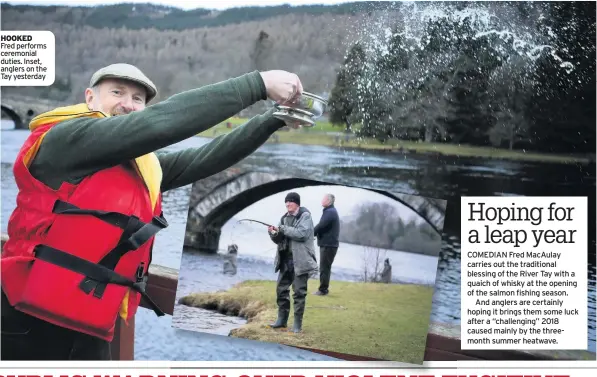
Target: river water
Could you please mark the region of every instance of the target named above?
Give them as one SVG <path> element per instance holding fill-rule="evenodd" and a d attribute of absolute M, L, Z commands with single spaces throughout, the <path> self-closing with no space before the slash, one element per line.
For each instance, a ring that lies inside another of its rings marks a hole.
<path fill-rule="evenodd" d="M 240 164 L 261 171 L 286 171 L 296 176 L 346 185 L 441 198 L 449 200 L 443 236 L 442 250 L 437 266 L 436 286 L 431 321 L 458 324 L 460 320 L 460 195 L 589 196 L 589 230 L 595 230 L 595 165 L 532 163 L 453 157 L 402 155 L 389 153 L 340 149 L 318 146 L 266 144 Z M 150 310 L 140 309 L 136 319 L 135 358 L 139 360 L 333 360 L 328 357 L 284 346 L 171 328 L 171 316 L 157 318 Z M 164 209 L 171 226 L 157 236 L 153 263 L 178 269 L 181 263 L 207 269 L 220 271 L 222 267 L 219 255 L 208 257 L 181 252 L 190 186 L 167 192 L 164 198 Z M 16 188 L 12 174 L 12 163 L 19 148 L 27 135 L 27 131 L 5 130 L 3 125 L 1 145 L 2 231 L 5 232 L 8 219 L 15 204 Z M 595 352 L 595 234 L 591 235 L 588 270 L 589 284 L 589 351 Z M 239 259 L 239 274 L 228 281 L 227 285 L 244 276 L 242 268 L 262 263 L 264 278 L 271 274 L 267 249 L 260 246 L 255 255 L 245 252 Z M 205 144 L 210 139 L 192 138 L 167 148 L 172 150 Z M 181 273 L 181 290 L 196 290 L 197 282 Z M 339 266 L 337 276 L 343 279 L 354 279 L 354 268 Z"/>

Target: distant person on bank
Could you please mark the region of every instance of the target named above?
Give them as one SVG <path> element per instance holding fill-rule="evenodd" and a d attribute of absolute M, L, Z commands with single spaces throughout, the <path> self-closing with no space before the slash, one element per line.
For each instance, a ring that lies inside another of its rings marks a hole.
<path fill-rule="evenodd" d="M 2 317 L 2 360 L 110 360 L 110 345 L 118 316 L 126 322 L 133 319 L 142 296 L 158 316 L 165 315 L 144 292 L 155 233 L 169 225 L 162 216 L 161 197 L 163 192 L 189 184 L 224 170 L 252 153 L 286 123 L 273 117 L 274 109 L 254 117 L 242 126 L 204 146 L 173 152 L 155 151 L 191 137 L 216 125 L 261 100 L 269 99 L 292 107 L 302 92 L 301 82 L 295 74 L 282 71 L 254 72 L 211 85 L 182 92 L 154 105 L 145 107 L 157 94 L 156 86 L 137 67 L 126 64 L 114 64 L 101 69 L 93 75 L 85 92 L 85 103 L 58 108 L 33 118 L 29 126 L 31 133 L 20 150 L 14 165 L 14 175 L 18 187 L 17 206 L 8 223 L 9 240 L 4 246 L 1 257 Z"/>
<path fill-rule="evenodd" d="M 293 292 L 294 320 L 292 331 L 298 334 L 302 329 L 302 322 L 305 309 L 309 277 L 317 272 L 318 267 L 314 250 L 313 231 L 313 223 L 311 214 L 307 208 L 300 206 L 300 195 L 294 192 L 289 192 L 285 198 L 285 203 L 287 211 L 282 217 L 277 227 L 269 227 L 268 231 L 272 241 L 278 245 L 275 263 L 275 272 L 279 272 L 276 289 L 278 312 L 277 320 L 269 327 L 276 328 L 286 328 L 290 311 L 290 287 L 292 284 Z"/>
<path fill-rule="evenodd" d="M 335 196 L 332 194 L 326 194 L 322 199 L 323 212 L 320 220 L 314 229 L 314 234 L 317 238 L 317 243 L 320 249 L 320 285 L 318 290 L 314 294 L 323 296 L 329 294 L 329 287 L 331 276 L 331 268 L 335 258 L 339 245 L 340 222 L 338 213 L 335 207 Z"/>
<path fill-rule="evenodd" d="M 389 284 L 392 282 L 392 266 L 391 266 L 389 258 L 386 258 L 384 262 L 384 267 L 381 273 L 380 274 L 380 280 L 382 283 Z"/>

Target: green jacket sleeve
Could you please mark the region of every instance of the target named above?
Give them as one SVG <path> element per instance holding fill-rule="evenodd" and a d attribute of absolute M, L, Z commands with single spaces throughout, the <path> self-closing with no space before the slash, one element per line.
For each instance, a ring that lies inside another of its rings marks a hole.
<path fill-rule="evenodd" d="M 197 148 L 190 148 L 180 151 L 167 153 L 163 152 L 156 153 L 163 171 L 162 192 L 186 185 L 207 177 L 232 166 L 252 153 L 263 144 L 275 131 L 284 126 L 284 122 L 273 117 L 274 108 L 265 113 L 254 117 L 228 134 L 217 137 L 209 143 Z"/>
<path fill-rule="evenodd" d="M 94 118 L 79 118 L 59 123 L 48 132 L 34 161 L 37 171 L 43 171 L 72 180 L 83 177 L 105 168 L 111 167 L 184 140 L 210 128 L 236 114 L 243 109 L 259 101 L 267 98 L 265 86 L 259 72 L 253 72 L 229 80 L 180 93 L 140 111 L 124 115 L 98 119 Z"/>

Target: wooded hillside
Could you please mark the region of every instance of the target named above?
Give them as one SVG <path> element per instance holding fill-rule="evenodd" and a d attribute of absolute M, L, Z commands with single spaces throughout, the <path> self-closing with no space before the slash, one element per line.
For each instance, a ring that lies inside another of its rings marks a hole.
<path fill-rule="evenodd" d="M 159 100 L 181 91 L 226 79 L 256 69 L 283 69 L 295 72 L 302 78 L 305 90 L 321 94 L 330 92 L 334 84 L 336 73 L 351 42 L 351 30 L 357 30 L 370 16 L 354 13 L 358 9 L 368 9 L 366 3 L 336 7 L 324 6 L 241 8 L 218 12 L 201 9 L 187 12 L 173 8 L 150 5 L 128 4 L 98 7 L 16 6 L 2 4 L 2 30 L 22 30 L 25 24 L 28 30 L 51 30 L 56 36 L 56 84 L 50 88 L 3 88 L 3 91 L 40 95 L 69 102 L 82 99 L 83 92 L 92 73 L 102 66 L 116 62 L 126 62 L 137 65 L 153 79 L 160 91 Z"/>
<path fill-rule="evenodd" d="M 395 139 L 464 145 L 473 145 L 554 153 L 595 154 L 595 2 L 361 2 L 331 6 L 287 6 L 235 8 L 224 11 L 200 9 L 187 11 L 163 6 L 128 4 L 96 7 L 18 6 L 2 5 L 2 26 L 4 30 L 52 30 L 57 40 L 56 81 L 51 87 L 27 88 L 3 88 L 3 94 L 19 93 L 70 103 L 83 100 L 83 91 L 94 71 L 107 64 L 125 62 L 137 65 L 156 83 L 160 91 L 157 102 L 179 92 L 234 77 L 253 70 L 283 69 L 299 74 L 305 90 L 330 98 L 329 115 L 333 123 L 350 129 L 352 124 L 360 124 L 358 136 L 385 141 Z M 264 108 L 261 102 L 241 115 L 248 116 Z"/>

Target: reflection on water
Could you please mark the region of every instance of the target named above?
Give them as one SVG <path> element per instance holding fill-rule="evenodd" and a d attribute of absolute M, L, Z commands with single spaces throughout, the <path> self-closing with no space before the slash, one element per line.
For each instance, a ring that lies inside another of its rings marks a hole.
<path fill-rule="evenodd" d="M 415 156 L 392 153 L 350 150 L 338 150 L 321 146 L 308 146 L 267 144 L 240 164 L 259 171 L 284 172 L 303 177 L 335 183 L 448 199 L 449 203 L 444 229 L 442 251 L 438 264 L 432 321 L 460 323 L 460 195 L 589 196 L 589 229 L 596 229 L 595 200 L 595 165 L 531 163 L 524 162 L 488 161 L 464 157 Z M 218 340 L 209 334 L 189 338 L 184 330 L 171 330 L 169 317 L 157 319 L 143 308 L 136 322 L 137 334 L 135 346 L 136 359 L 168 359 L 172 356 L 177 360 L 234 360 L 234 354 L 241 360 L 289 360 L 298 359 L 321 360 L 326 358 L 277 345 L 264 344 L 257 355 L 251 350 L 256 346 L 252 342 L 229 343 L 229 339 Z M 27 131 L 2 131 L 1 169 L 2 175 L 2 226 L 3 232 L 15 202 L 16 187 L 12 178 L 11 165 L 18 150 L 27 135 Z M 156 242 L 162 242 L 153 255 L 156 263 L 178 268 L 181 257 L 180 246 L 182 242 L 186 209 L 177 217 L 176 211 L 165 205 L 168 220 L 177 224 L 160 233 Z M 595 353 L 595 235 L 593 231 L 589 242 L 590 248 L 588 271 L 589 281 L 589 350 Z M 168 148 L 173 150 L 208 143 L 207 139 L 191 138 Z M 184 194 L 167 194 L 175 203 L 170 203 L 182 210 L 188 201 L 188 188 Z M 168 347 L 164 346 L 173 336 L 185 338 L 186 346 Z M 309 164 L 305 164 L 305 156 L 316 156 L 309 160 Z"/>

